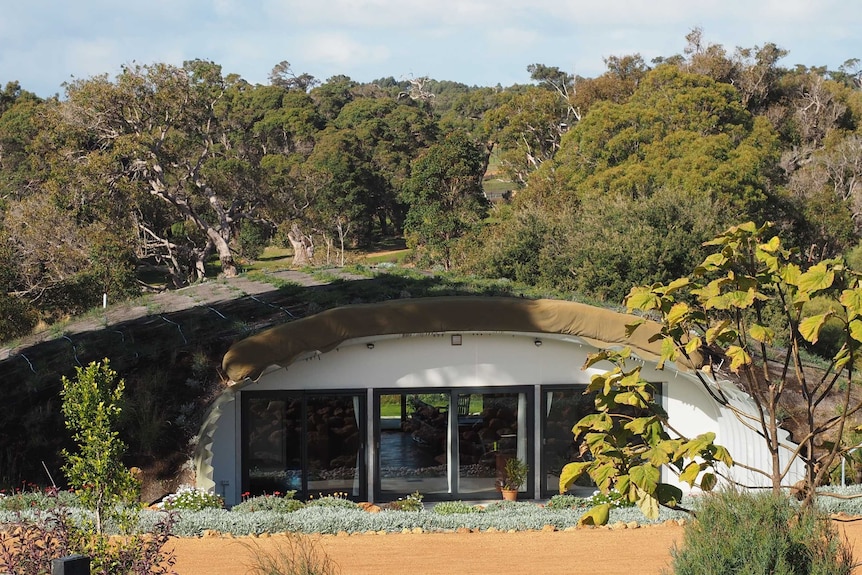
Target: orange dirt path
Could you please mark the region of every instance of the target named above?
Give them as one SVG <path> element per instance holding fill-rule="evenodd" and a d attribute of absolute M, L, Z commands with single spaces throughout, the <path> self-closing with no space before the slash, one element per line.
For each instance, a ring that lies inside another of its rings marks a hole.
<path fill-rule="evenodd" d="M 311 536 L 337 566 L 341 575 L 456 575 L 465 574 L 547 575 L 571 572 L 586 572 L 596 575 L 657 575 L 669 567 L 671 546 L 682 540 L 683 528 L 676 525 L 663 524 L 630 529 L 580 529 L 573 531 L 497 533 L 419 533 L 331 535 Z M 284 534 L 268 537 L 250 538 L 214 537 L 177 539 L 172 542 L 177 557 L 176 570 L 181 575 L 228 575 L 249 573 L 252 562 L 250 546 L 258 545 L 264 551 L 286 543 Z M 862 521 L 836 524 L 853 546 L 857 561 L 862 561 Z"/>

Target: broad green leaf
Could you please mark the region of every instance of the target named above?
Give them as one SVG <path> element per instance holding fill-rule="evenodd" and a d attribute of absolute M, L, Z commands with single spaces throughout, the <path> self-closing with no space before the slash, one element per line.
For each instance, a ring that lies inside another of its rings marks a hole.
<path fill-rule="evenodd" d="M 692 458 L 699 456 L 704 451 L 708 450 L 715 440 L 715 432 L 706 432 L 680 444 L 680 450 L 677 455 Z"/>
<path fill-rule="evenodd" d="M 674 342 L 671 338 L 666 338 L 662 341 L 661 350 L 661 357 L 656 367 L 660 370 L 663 369 L 666 361 L 675 361 L 677 352 Z"/>
<path fill-rule="evenodd" d="M 856 318 L 849 323 L 849 331 L 851 336 L 854 340 L 858 342 L 862 342 L 862 319 Z"/>
<path fill-rule="evenodd" d="M 664 290 L 664 295 L 669 295 L 675 292 L 684 287 L 688 286 L 691 283 L 688 277 L 684 277 L 673 280 Z"/>
<path fill-rule="evenodd" d="M 613 462 L 600 464 L 593 468 L 591 477 L 600 490 L 608 491 L 611 487 L 612 480 L 619 475 L 619 471 Z"/>
<path fill-rule="evenodd" d="M 839 373 L 847 365 L 851 358 L 848 346 L 844 344 L 835 355 L 833 359 L 834 361 L 834 370 Z M 852 337 L 856 340 L 856 335 Z M 852 331 L 852 323 L 851 325 L 851 333 Z M 854 320 L 854 321 L 858 322 L 858 320 Z M 858 334 L 862 336 L 862 333 Z M 859 329 L 862 331 L 862 328 Z"/>
<path fill-rule="evenodd" d="M 579 518 L 578 523 L 579 526 L 590 525 L 598 526 L 607 524 L 609 518 L 610 504 L 606 503 L 592 507 Z"/>
<path fill-rule="evenodd" d="M 637 465 L 631 467 L 629 471 L 629 475 L 633 483 L 646 492 L 651 493 L 655 490 L 656 486 L 660 480 L 660 469 L 651 465 Z"/>
<path fill-rule="evenodd" d="M 671 453 L 661 445 L 659 445 L 648 450 L 643 453 L 642 456 L 651 465 L 658 467 L 670 463 Z"/>
<path fill-rule="evenodd" d="M 847 312 L 847 320 L 853 320 L 858 316 L 862 315 L 862 289 L 857 288 L 852 290 L 844 290 L 839 298 L 840 303 L 844 306 Z"/>
<path fill-rule="evenodd" d="M 753 324 L 749 331 L 749 335 L 756 341 L 764 343 L 768 345 L 772 343 L 774 339 L 774 330 L 765 326 L 758 324 Z"/>
<path fill-rule="evenodd" d="M 658 500 L 660 504 L 669 506 L 670 507 L 675 507 L 681 500 L 683 496 L 683 493 L 681 489 L 675 486 L 664 483 L 659 483 L 654 494 Z"/>
<path fill-rule="evenodd" d="M 751 306 L 755 300 L 755 289 L 750 289 L 746 291 L 734 291 L 726 294 L 727 302 L 729 307 L 745 309 Z"/>
<path fill-rule="evenodd" d="M 629 312 L 636 310 L 648 311 L 650 310 L 659 309 L 661 305 L 661 301 L 659 297 L 655 295 L 651 289 L 647 287 L 636 287 L 631 290 L 629 294 L 625 299 L 625 304 Z"/>
<path fill-rule="evenodd" d="M 727 263 L 727 259 L 723 254 L 719 252 L 710 255 L 706 257 L 699 267 L 703 268 L 707 271 L 713 271 L 719 268 Z"/>
<path fill-rule="evenodd" d="M 782 280 L 789 285 L 798 286 L 799 284 L 800 277 L 802 274 L 801 269 L 795 264 L 788 264 L 784 269 L 782 275 Z"/>
<path fill-rule="evenodd" d="M 780 240 L 778 236 L 773 236 L 767 243 L 761 244 L 757 247 L 765 252 L 772 253 L 776 252 L 780 247 Z"/>
<path fill-rule="evenodd" d="M 696 352 L 699 351 L 703 344 L 703 340 L 698 336 L 694 336 L 685 344 L 685 350 L 688 355 L 691 355 Z"/>
<path fill-rule="evenodd" d="M 747 352 L 743 348 L 734 345 L 727 348 L 726 354 L 731 360 L 730 368 L 734 373 L 738 371 L 740 367 L 751 363 L 751 358 Z"/>
<path fill-rule="evenodd" d="M 591 462 L 572 462 L 563 466 L 560 476 L 559 483 L 559 487 L 560 493 L 565 493 L 571 485 L 575 481 L 582 475 Z"/>
<path fill-rule="evenodd" d="M 834 272 L 822 262 L 810 268 L 799 277 L 797 286 L 800 290 L 810 293 L 826 289 L 832 286 L 834 279 Z"/>
<path fill-rule="evenodd" d="M 705 473 L 701 479 L 700 488 L 704 491 L 712 491 L 717 484 L 717 479 L 715 475 L 711 473 Z"/>
<path fill-rule="evenodd" d="M 659 502 L 654 496 L 640 489 L 639 488 L 637 493 L 638 497 L 636 503 L 639 508 L 645 517 L 651 520 L 656 520 L 659 516 Z"/>
<path fill-rule="evenodd" d="M 665 318 L 666 323 L 670 326 L 673 326 L 683 319 L 684 319 L 689 310 L 689 306 L 684 303 L 678 303 L 672 306 Z"/>
<path fill-rule="evenodd" d="M 717 460 L 723 463 L 729 467 L 733 466 L 733 460 L 728 450 L 724 446 L 718 445 L 714 445 L 713 459 Z"/>
<path fill-rule="evenodd" d="M 682 482 L 688 483 L 689 485 L 694 486 L 698 476 L 702 469 L 700 464 L 696 462 L 692 461 L 687 465 L 683 471 L 679 476 L 679 480 Z"/>
<path fill-rule="evenodd" d="M 722 335 L 726 332 L 727 328 L 730 324 L 730 320 L 724 320 L 706 330 L 705 336 L 707 345 L 712 345 L 718 341 Z"/>
<path fill-rule="evenodd" d="M 813 344 L 818 341 L 820 332 L 827 319 L 832 316 L 832 311 L 825 313 L 812 316 L 806 318 L 801 321 L 798 328 L 801 336 L 807 341 Z"/>

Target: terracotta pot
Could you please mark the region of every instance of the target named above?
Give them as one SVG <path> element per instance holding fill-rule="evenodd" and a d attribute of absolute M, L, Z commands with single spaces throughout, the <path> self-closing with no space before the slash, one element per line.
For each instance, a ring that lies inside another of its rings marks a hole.
<path fill-rule="evenodd" d="M 519 490 L 501 489 L 501 492 L 504 500 L 511 501 L 517 501 L 518 491 Z"/>

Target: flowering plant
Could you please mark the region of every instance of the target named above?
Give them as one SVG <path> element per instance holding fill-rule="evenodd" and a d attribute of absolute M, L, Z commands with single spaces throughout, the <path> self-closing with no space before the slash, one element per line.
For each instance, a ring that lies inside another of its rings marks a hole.
<path fill-rule="evenodd" d="M 189 486 L 182 486 L 177 492 L 169 495 L 164 498 L 162 504 L 163 508 L 167 510 L 172 510 L 176 509 L 198 511 L 211 508 L 218 509 L 223 508 L 224 502 L 221 496 L 204 490 Z"/>

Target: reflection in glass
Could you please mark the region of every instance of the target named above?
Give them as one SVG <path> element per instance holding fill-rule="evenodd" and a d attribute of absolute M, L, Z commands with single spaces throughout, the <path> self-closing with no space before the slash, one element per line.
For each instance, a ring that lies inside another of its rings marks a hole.
<path fill-rule="evenodd" d="M 406 495 L 418 490 L 425 495 L 449 492 L 447 456 L 449 395 L 442 393 L 430 393 L 420 394 L 380 394 L 380 435 L 379 466 L 380 488 L 382 492 L 400 496 Z"/>
<path fill-rule="evenodd" d="M 574 441 L 572 429 L 580 419 L 594 411 L 594 394 L 584 395 L 584 387 L 546 392 L 547 415 L 544 423 L 542 457 L 545 467 L 545 482 L 544 489 L 546 493 L 559 493 L 559 480 L 562 467 L 570 462 L 582 461 L 590 455 L 587 451 L 581 452 L 581 444 Z M 568 490 L 572 493 L 580 488 L 591 488 L 593 484 L 585 474 Z"/>
<path fill-rule="evenodd" d="M 459 468 L 459 490 L 461 494 L 477 496 L 493 496 L 503 483 L 505 463 L 514 456 L 526 461 L 526 396 L 522 393 L 460 393 L 458 398 Z M 527 489 L 525 484 L 520 490 Z"/>
<path fill-rule="evenodd" d="M 359 497 L 359 469 L 361 440 L 358 416 L 358 396 L 328 395 L 308 395 L 306 408 L 307 418 L 307 477 L 309 494 L 316 496 L 320 494 L 345 493 L 355 497 Z"/>
<path fill-rule="evenodd" d="M 301 489 L 301 399 L 297 397 L 280 399 L 250 397 L 247 401 L 247 442 L 246 449 L 249 478 L 248 491 L 253 494 L 274 493 Z"/>

